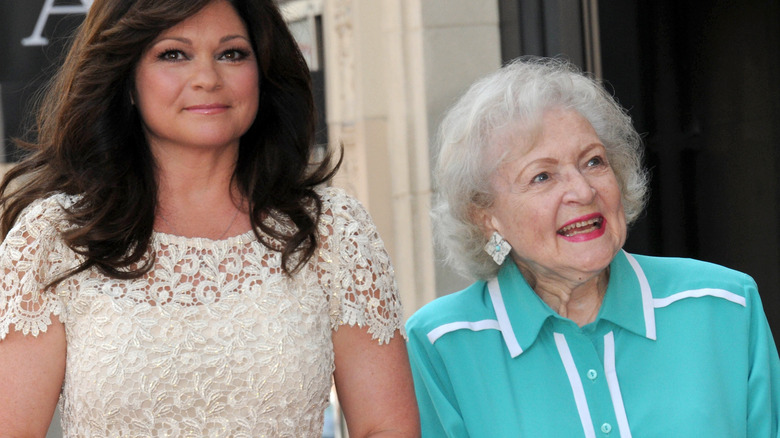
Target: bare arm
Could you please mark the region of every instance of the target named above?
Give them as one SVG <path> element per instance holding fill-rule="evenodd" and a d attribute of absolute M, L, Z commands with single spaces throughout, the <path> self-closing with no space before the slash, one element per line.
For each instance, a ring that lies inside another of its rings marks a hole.
<path fill-rule="evenodd" d="M 0 437 L 44 437 L 51 422 L 63 382 L 65 370 L 66 344 L 64 325 L 53 315 L 51 325 L 36 337 L 18 332 L 12 327 L 6 338 L 0 342 Z"/>
<path fill-rule="evenodd" d="M 404 338 L 397 331 L 389 343 L 381 345 L 368 333 L 366 328 L 345 325 L 340 327 L 333 335 L 335 358 L 335 384 L 340 403 L 343 409 L 350 436 L 354 438 L 377 437 L 420 437 L 420 429 L 419 416 Z"/>

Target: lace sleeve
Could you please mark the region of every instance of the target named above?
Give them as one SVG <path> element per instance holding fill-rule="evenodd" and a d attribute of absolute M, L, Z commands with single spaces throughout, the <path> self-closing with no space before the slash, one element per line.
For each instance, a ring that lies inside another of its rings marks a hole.
<path fill-rule="evenodd" d="M 64 245 L 58 237 L 60 231 L 55 227 L 57 212 L 62 213 L 58 203 L 51 198 L 33 203 L 20 215 L 15 224 L 0 246 L 0 326 L 0 342 L 8 335 L 11 325 L 23 334 L 37 336 L 51 324 L 51 315 L 60 315 L 62 311 L 60 300 L 53 291 L 44 291 L 46 284 L 55 278 L 60 269 L 66 262 L 61 256 Z"/>
<path fill-rule="evenodd" d="M 342 324 L 362 326 L 367 326 L 369 332 L 380 344 L 388 342 L 399 329 L 404 337 L 403 314 L 393 269 L 383 243 L 369 215 L 359 202 L 338 189 L 330 188 L 323 193 L 323 214 L 320 222 L 322 239 L 320 255 L 320 269 L 331 272 L 325 275 L 330 277 L 331 324 L 334 331 Z"/>

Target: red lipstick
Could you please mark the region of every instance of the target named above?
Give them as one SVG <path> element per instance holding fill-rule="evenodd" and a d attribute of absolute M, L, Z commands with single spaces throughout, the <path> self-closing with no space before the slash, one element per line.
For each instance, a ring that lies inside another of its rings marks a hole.
<path fill-rule="evenodd" d="M 574 242 L 581 242 L 591 240 L 602 236 L 605 232 L 607 220 L 599 213 L 595 213 L 589 215 L 583 216 L 570 221 L 558 230 L 557 234 L 567 241 Z"/>

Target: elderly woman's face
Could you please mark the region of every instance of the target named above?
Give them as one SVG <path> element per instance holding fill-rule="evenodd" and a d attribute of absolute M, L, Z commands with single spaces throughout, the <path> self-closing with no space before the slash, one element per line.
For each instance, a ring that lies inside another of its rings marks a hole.
<path fill-rule="evenodd" d="M 586 281 L 604 270 L 624 243 L 626 236 L 626 225 L 619 187 L 614 173 L 607 160 L 605 148 L 590 123 L 575 110 L 551 109 L 543 114 L 541 126 L 532 141 L 527 140 L 527 132 L 520 129 L 510 130 L 497 136 L 496 155 L 505 151 L 507 156 L 493 175 L 491 182 L 496 194 L 494 205 L 482 212 L 486 232 L 498 231 L 513 247 L 512 256 L 520 268 L 538 278 L 557 279 L 576 283 Z"/>

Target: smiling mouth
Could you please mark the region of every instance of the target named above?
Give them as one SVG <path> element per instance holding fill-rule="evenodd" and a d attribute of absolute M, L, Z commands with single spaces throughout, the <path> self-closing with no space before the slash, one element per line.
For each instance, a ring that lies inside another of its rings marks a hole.
<path fill-rule="evenodd" d="M 566 226 L 557 231 L 560 236 L 571 237 L 581 234 L 586 234 L 601 229 L 604 218 L 600 216 L 587 220 L 573 223 Z"/>

